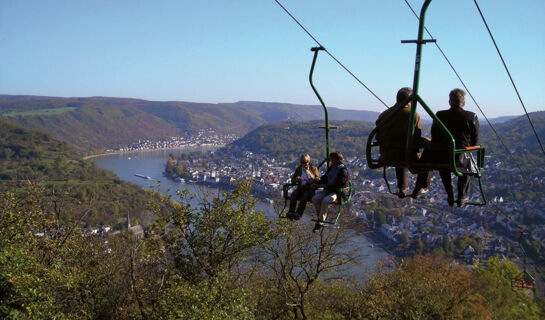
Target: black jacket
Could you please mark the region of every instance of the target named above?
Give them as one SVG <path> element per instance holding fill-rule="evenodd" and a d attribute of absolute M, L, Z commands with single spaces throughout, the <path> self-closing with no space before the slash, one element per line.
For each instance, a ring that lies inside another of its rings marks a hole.
<path fill-rule="evenodd" d="M 334 184 L 328 184 L 328 176 L 332 168 L 332 167 L 328 168 L 325 174 L 321 177 L 320 182 L 322 184 L 326 184 L 325 192 L 329 193 L 335 193 L 340 196 L 343 201 L 348 198 L 348 191 L 343 190 L 341 189 L 349 187 L 349 178 L 350 180 L 349 174 L 347 168 L 343 165 L 338 172 L 334 180 Z"/>
<path fill-rule="evenodd" d="M 478 141 L 479 122 L 476 114 L 472 112 L 464 110 L 463 108 L 452 108 L 450 109 L 437 112 L 437 117 L 442 121 L 453 136 L 456 144 L 456 148 L 459 148 L 477 145 Z M 434 121 L 432 127 L 431 133 L 432 137 L 432 143 L 436 144 L 448 144 L 448 136 L 444 133 L 439 124 Z"/>
<path fill-rule="evenodd" d="M 443 123 L 451 133 L 455 141 L 455 148 L 460 149 L 466 147 L 477 145 L 478 141 L 479 122 L 476 114 L 472 112 L 464 110 L 463 108 L 453 108 L 437 112 L 437 116 Z M 448 135 L 443 131 L 438 123 L 434 120 L 431 131 L 432 139 L 431 146 L 449 146 L 449 140 Z M 456 155 L 456 165 L 461 172 L 470 173 L 474 173 L 471 167 L 471 159 L 472 155 L 468 152 Z M 424 157 L 430 160 L 440 162 L 448 162 L 448 153 L 444 151 L 427 158 L 426 151 Z"/>

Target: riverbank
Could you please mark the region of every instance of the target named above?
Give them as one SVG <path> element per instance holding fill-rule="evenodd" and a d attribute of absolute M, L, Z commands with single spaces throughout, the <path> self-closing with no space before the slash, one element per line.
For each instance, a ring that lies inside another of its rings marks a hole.
<path fill-rule="evenodd" d="M 184 150 L 194 148 L 199 148 L 200 150 L 211 151 L 218 149 L 224 146 L 224 144 L 220 145 L 189 145 L 181 147 L 167 148 L 153 148 L 145 149 L 129 150 L 119 151 L 107 152 L 103 153 L 84 156 L 83 159 L 86 160 L 98 157 L 119 154 L 128 154 L 141 153 L 153 151 L 159 151 L 180 150 Z"/>

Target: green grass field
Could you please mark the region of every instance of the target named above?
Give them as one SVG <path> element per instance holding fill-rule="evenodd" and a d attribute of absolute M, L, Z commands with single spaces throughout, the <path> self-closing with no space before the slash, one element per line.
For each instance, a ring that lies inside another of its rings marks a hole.
<path fill-rule="evenodd" d="M 43 116 L 41 115 L 46 116 L 62 114 L 67 112 L 74 111 L 78 108 L 76 107 L 65 107 L 63 108 L 41 109 L 22 112 L 11 112 L 3 114 L 3 116 Z"/>

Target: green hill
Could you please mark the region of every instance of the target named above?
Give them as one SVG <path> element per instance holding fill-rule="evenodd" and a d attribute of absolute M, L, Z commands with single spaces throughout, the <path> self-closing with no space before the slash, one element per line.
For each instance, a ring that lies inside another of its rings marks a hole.
<path fill-rule="evenodd" d="M 323 126 L 323 121 L 300 122 L 292 121 L 291 122 L 269 123 L 257 128 L 232 144 L 229 148 L 237 148 L 264 154 L 282 160 L 295 160 L 302 152 L 309 152 L 313 158 L 323 159 L 325 152 L 325 135 L 324 130 L 318 127 Z M 534 134 L 528 123 L 527 119 L 524 115 L 506 122 L 493 124 L 495 129 L 516 158 L 521 164 L 534 170 L 541 170 L 545 165 L 545 157 L 542 153 Z M 338 150 L 349 156 L 357 155 L 363 158 L 365 154 L 366 143 L 368 135 L 374 127 L 374 122 L 350 121 L 332 121 L 332 126 L 338 126 L 337 130 L 331 130 L 331 150 Z M 481 119 L 480 142 L 485 147 L 488 155 L 493 155 L 498 161 L 506 161 L 509 156 L 488 124 Z M 537 131 L 544 143 L 545 141 L 545 111 L 530 114 Z M 426 124 L 423 131 L 427 134 L 430 126 Z M 515 163 L 509 163 L 507 167 L 514 167 Z"/>
<path fill-rule="evenodd" d="M 65 209 L 87 207 L 89 211 L 83 220 L 87 225 L 97 225 L 101 223 L 114 224 L 122 224 L 125 216 L 129 212 L 138 218 L 143 218 L 142 214 L 148 200 L 149 196 L 138 186 L 120 181 L 114 173 L 99 168 L 93 163 L 82 159 L 63 142 L 53 139 L 50 135 L 22 128 L 0 120 L 0 190 L 7 190 L 25 192 L 28 182 L 45 188 L 52 196 L 51 201 L 65 204 Z"/>
<path fill-rule="evenodd" d="M 300 121 L 323 120 L 324 116 L 323 106 L 319 105 L 300 105 L 285 103 L 255 102 L 257 101 L 241 101 L 230 104 L 256 114 L 262 118 L 267 122 Z M 354 120 L 375 122 L 379 114 L 378 112 L 359 110 L 348 110 L 332 107 L 328 107 L 328 113 L 330 120 Z"/>
<path fill-rule="evenodd" d="M 323 125 L 323 121 L 310 121 L 306 122 L 292 122 L 272 123 L 264 125 L 252 131 L 242 138 L 234 142 L 229 148 L 241 149 L 268 155 L 280 160 L 287 160 L 291 161 L 298 158 L 302 153 L 309 153 L 313 159 L 323 159 L 326 153 L 325 134 L 324 130 L 319 127 Z M 331 125 L 338 128 L 330 131 L 330 147 L 331 151 L 339 150 L 346 156 L 364 155 L 366 140 L 368 135 L 374 127 L 374 123 L 358 121 L 332 121 Z"/>
<path fill-rule="evenodd" d="M 520 165 L 531 171 L 538 170 L 543 170 L 545 163 L 545 157 L 526 116 L 521 116 L 506 122 L 494 124 L 492 124 L 513 156 Z M 513 167 L 516 165 L 513 160 L 509 160 L 509 155 L 505 148 L 489 126 L 481 119 L 481 123 L 480 142 L 487 147 L 487 154 L 495 155 L 501 161 L 511 161 L 508 166 Z M 540 139 L 542 143 L 545 143 L 545 111 L 529 113 L 529 115 Z"/>
<path fill-rule="evenodd" d="M 0 116 L 4 119 L 26 128 L 48 133 L 55 138 L 68 143 L 68 145 L 82 152 L 126 145 L 142 139 L 158 139 L 179 135 L 185 132 L 211 128 L 220 133 L 246 133 L 265 121 L 248 112 L 235 107 L 179 102 L 154 102 L 132 99 L 95 97 L 91 98 L 62 98 L 19 96 L 0 96 Z"/>
<path fill-rule="evenodd" d="M 100 151 L 106 148 L 113 148 L 144 139 L 154 140 L 210 128 L 220 133 L 233 133 L 242 135 L 267 122 L 275 122 L 289 120 L 306 121 L 323 119 L 323 110 L 321 106 L 311 106 L 275 103 L 253 102 L 241 102 L 214 104 L 170 101 L 162 102 L 133 99 L 101 97 L 81 98 L 68 98 L 6 95 L 0 95 L 0 117 L 26 128 L 48 133 L 57 139 L 67 142 L 69 146 L 81 152 Z M 365 111 L 345 110 L 330 108 L 329 112 L 331 120 L 371 120 L 376 118 L 378 113 Z"/>

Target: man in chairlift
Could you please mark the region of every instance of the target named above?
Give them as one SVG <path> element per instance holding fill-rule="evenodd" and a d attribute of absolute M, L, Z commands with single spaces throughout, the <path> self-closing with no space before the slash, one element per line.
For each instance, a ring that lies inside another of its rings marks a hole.
<path fill-rule="evenodd" d="M 377 133 L 377 139 L 379 143 L 380 151 L 380 161 L 404 163 L 406 159 L 406 142 L 409 124 L 411 109 L 411 101 L 408 100 L 412 93 L 412 89 L 408 87 L 404 87 L 397 92 L 395 105 L 380 114 L 376 122 L 377 125 L 389 116 L 392 115 L 382 126 Z M 411 196 L 414 198 L 422 198 L 426 196 L 428 192 L 430 183 L 430 171 L 426 171 L 418 174 L 416 184 Z M 409 193 L 409 191 L 406 166 L 395 166 L 398 190 L 398 198 L 405 198 Z M 415 113 L 415 125 L 414 140 L 417 147 L 422 146 L 430 141 L 429 139 L 421 136 L 421 125 L 419 113 Z M 419 154 L 416 149 L 411 156 L 415 159 L 419 158 Z M 403 102 L 407 102 L 404 106 L 400 106 Z"/>
<path fill-rule="evenodd" d="M 290 203 L 289 210 L 287 214 L 287 218 L 297 220 L 302 217 L 303 214 L 306 207 L 306 202 L 311 200 L 311 199 L 314 194 L 314 189 L 312 189 L 311 185 L 319 181 L 320 177 L 318 168 L 312 165 L 310 155 L 307 154 L 303 154 L 300 159 L 300 165 L 296 168 L 291 180 L 292 183 L 297 184 L 297 188 L 293 192 L 290 197 Z M 299 199 L 299 205 L 296 211 L 296 206 Z"/>
<path fill-rule="evenodd" d="M 322 176 L 319 182 L 320 184 L 316 185 L 317 188 L 323 187 L 324 189 L 318 191 L 312 199 L 319 221 L 316 222 L 313 232 L 319 230 L 322 226 L 320 222 L 327 221 L 327 216 L 328 208 L 330 204 L 340 199 L 343 201 L 347 199 L 348 195 L 346 190 L 349 186 L 349 174 L 347 169 L 344 164 L 343 155 L 339 152 L 332 152 L 329 156 L 332 165 L 327 169 L 326 173 Z"/>
<path fill-rule="evenodd" d="M 450 132 L 455 140 L 455 145 L 456 149 L 460 149 L 477 145 L 478 141 L 479 122 L 476 114 L 472 112 L 464 110 L 465 102 L 465 92 L 461 89 L 455 88 L 449 94 L 449 101 L 450 109 L 437 112 L 437 116 Z M 468 195 L 470 188 L 470 175 L 477 173 L 476 170 L 475 160 L 470 152 L 466 152 L 456 155 L 456 165 L 459 171 L 465 174 L 461 177 L 458 177 L 457 186 L 458 191 L 457 206 L 462 208 L 468 201 Z M 451 173 L 449 170 L 441 170 L 440 175 L 448 197 L 448 203 L 451 208 L 454 204 L 454 197 Z M 443 131 L 438 123 L 434 120 L 431 131 L 432 139 L 432 144 L 439 144 L 448 145 L 448 137 Z M 441 159 L 440 161 L 447 161 L 447 159 Z"/>

